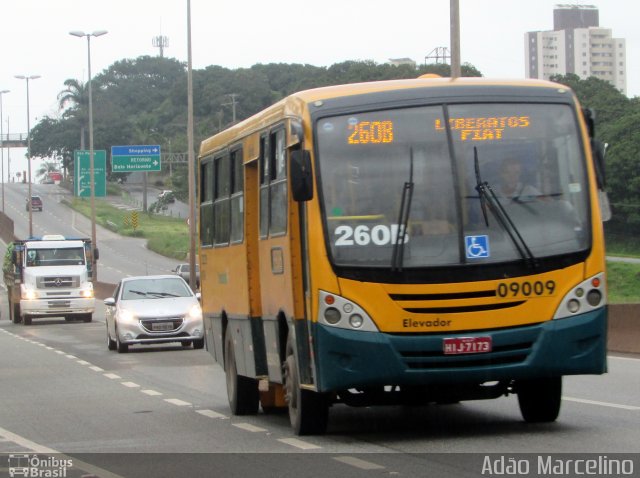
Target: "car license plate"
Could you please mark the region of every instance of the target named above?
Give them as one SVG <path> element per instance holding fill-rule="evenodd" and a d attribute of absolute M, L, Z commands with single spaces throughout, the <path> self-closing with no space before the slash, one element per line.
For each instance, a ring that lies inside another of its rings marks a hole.
<path fill-rule="evenodd" d="M 171 322 L 156 322 L 152 323 L 152 330 L 155 331 L 168 331 L 173 330 L 173 323 Z"/>
<path fill-rule="evenodd" d="M 445 355 L 467 354 L 492 352 L 492 340 L 490 336 L 481 336 L 479 337 L 460 337 L 444 338 L 443 343 L 443 351 Z"/>

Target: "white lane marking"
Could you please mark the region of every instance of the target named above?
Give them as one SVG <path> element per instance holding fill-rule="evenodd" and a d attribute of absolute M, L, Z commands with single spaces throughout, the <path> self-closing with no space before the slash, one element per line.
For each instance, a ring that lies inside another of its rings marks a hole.
<path fill-rule="evenodd" d="M 78 360 L 77 363 L 81 365 L 89 365 L 90 363 L 90 362 L 83 360 Z"/>
<path fill-rule="evenodd" d="M 139 384 L 132 382 L 121 382 L 121 386 L 122 385 L 129 388 L 139 388 L 140 386 Z"/>
<path fill-rule="evenodd" d="M 298 439 L 292 438 L 284 438 L 277 440 L 283 443 L 297 448 L 305 450 L 316 449 L 320 449 L 321 447 Z"/>
<path fill-rule="evenodd" d="M 179 406 L 188 406 L 192 405 L 191 403 L 178 399 L 165 399 L 163 400 L 174 405 Z"/>
<path fill-rule="evenodd" d="M 107 373 L 103 374 L 106 378 L 113 379 L 118 379 L 122 378 L 118 375 L 113 373 Z"/>
<path fill-rule="evenodd" d="M 255 433 L 258 432 L 266 432 L 267 430 L 263 428 L 255 426 L 251 424 L 247 423 L 233 423 L 232 425 L 243 430 Z"/>
<path fill-rule="evenodd" d="M 620 404 L 583 399 L 563 396 L 562 399 L 568 401 L 586 404 L 601 406 L 620 409 L 636 411 L 634 410 L 640 410 L 640 407 Z"/>
<path fill-rule="evenodd" d="M 640 358 L 629 357 L 613 356 L 610 355 L 606 357 L 609 359 L 612 359 L 626 361 L 640 361 Z"/>
<path fill-rule="evenodd" d="M 357 468 L 364 470 L 369 470 L 384 469 L 385 467 L 377 464 L 354 457 L 348 456 L 342 457 L 333 457 L 334 460 L 338 461 Z"/>
<path fill-rule="evenodd" d="M 14 442 L 25 449 L 38 453 L 55 454 L 59 454 L 60 452 L 56 450 L 41 445 L 29 440 L 28 439 L 2 428 L 0 428 L 0 434 L 10 441 Z"/>
<path fill-rule="evenodd" d="M 90 366 L 92 367 L 88 367 L 92 370 L 97 372 L 101 372 L 105 370 L 98 366 Z"/>
<path fill-rule="evenodd" d="M 77 357 L 73 355 L 69 354 L 67 354 L 64 356 L 70 359 L 77 359 Z"/>
<path fill-rule="evenodd" d="M 228 419 L 228 417 L 224 415 L 209 409 L 204 409 L 200 410 L 196 410 L 196 412 L 202 415 L 210 418 L 219 419 Z"/>
<path fill-rule="evenodd" d="M 65 354 L 67 353 L 65 352 L 60 350 L 56 350 L 54 351 L 58 354 L 62 354 L 60 355 Z"/>
<path fill-rule="evenodd" d="M 141 390 L 141 392 L 146 394 L 150 396 L 157 396 L 162 395 L 162 393 L 154 390 L 148 389 L 146 390 Z"/>

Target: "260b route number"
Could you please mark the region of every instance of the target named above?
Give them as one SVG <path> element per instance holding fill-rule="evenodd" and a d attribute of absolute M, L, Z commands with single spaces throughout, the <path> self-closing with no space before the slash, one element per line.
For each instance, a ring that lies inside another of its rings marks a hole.
<path fill-rule="evenodd" d="M 499 283 L 496 290 L 496 296 L 503 298 L 549 296 L 553 296 L 555 291 L 556 286 L 555 281 L 551 280 L 545 281 L 527 281 L 521 282 Z"/>

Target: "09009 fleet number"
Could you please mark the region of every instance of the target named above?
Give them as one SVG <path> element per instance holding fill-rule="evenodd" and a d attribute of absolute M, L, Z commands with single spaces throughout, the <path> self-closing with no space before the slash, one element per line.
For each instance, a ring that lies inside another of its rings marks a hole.
<path fill-rule="evenodd" d="M 556 288 L 556 283 L 552 280 L 545 281 L 527 281 L 519 282 L 499 283 L 496 289 L 496 293 L 497 297 L 504 298 L 541 297 L 544 296 L 553 296 Z"/>

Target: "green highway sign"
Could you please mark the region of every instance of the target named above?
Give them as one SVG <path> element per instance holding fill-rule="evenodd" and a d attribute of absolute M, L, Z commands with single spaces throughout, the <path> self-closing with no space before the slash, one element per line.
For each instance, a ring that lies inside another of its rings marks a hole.
<path fill-rule="evenodd" d="M 111 146 L 111 152 L 112 172 L 161 171 L 161 147 L 158 145 L 129 145 L 127 146 Z"/>
<path fill-rule="evenodd" d="M 90 150 L 76 150 L 74 153 L 74 194 L 79 197 L 91 197 L 91 185 Z M 94 150 L 94 163 L 95 197 L 106 197 L 106 150 Z"/>

